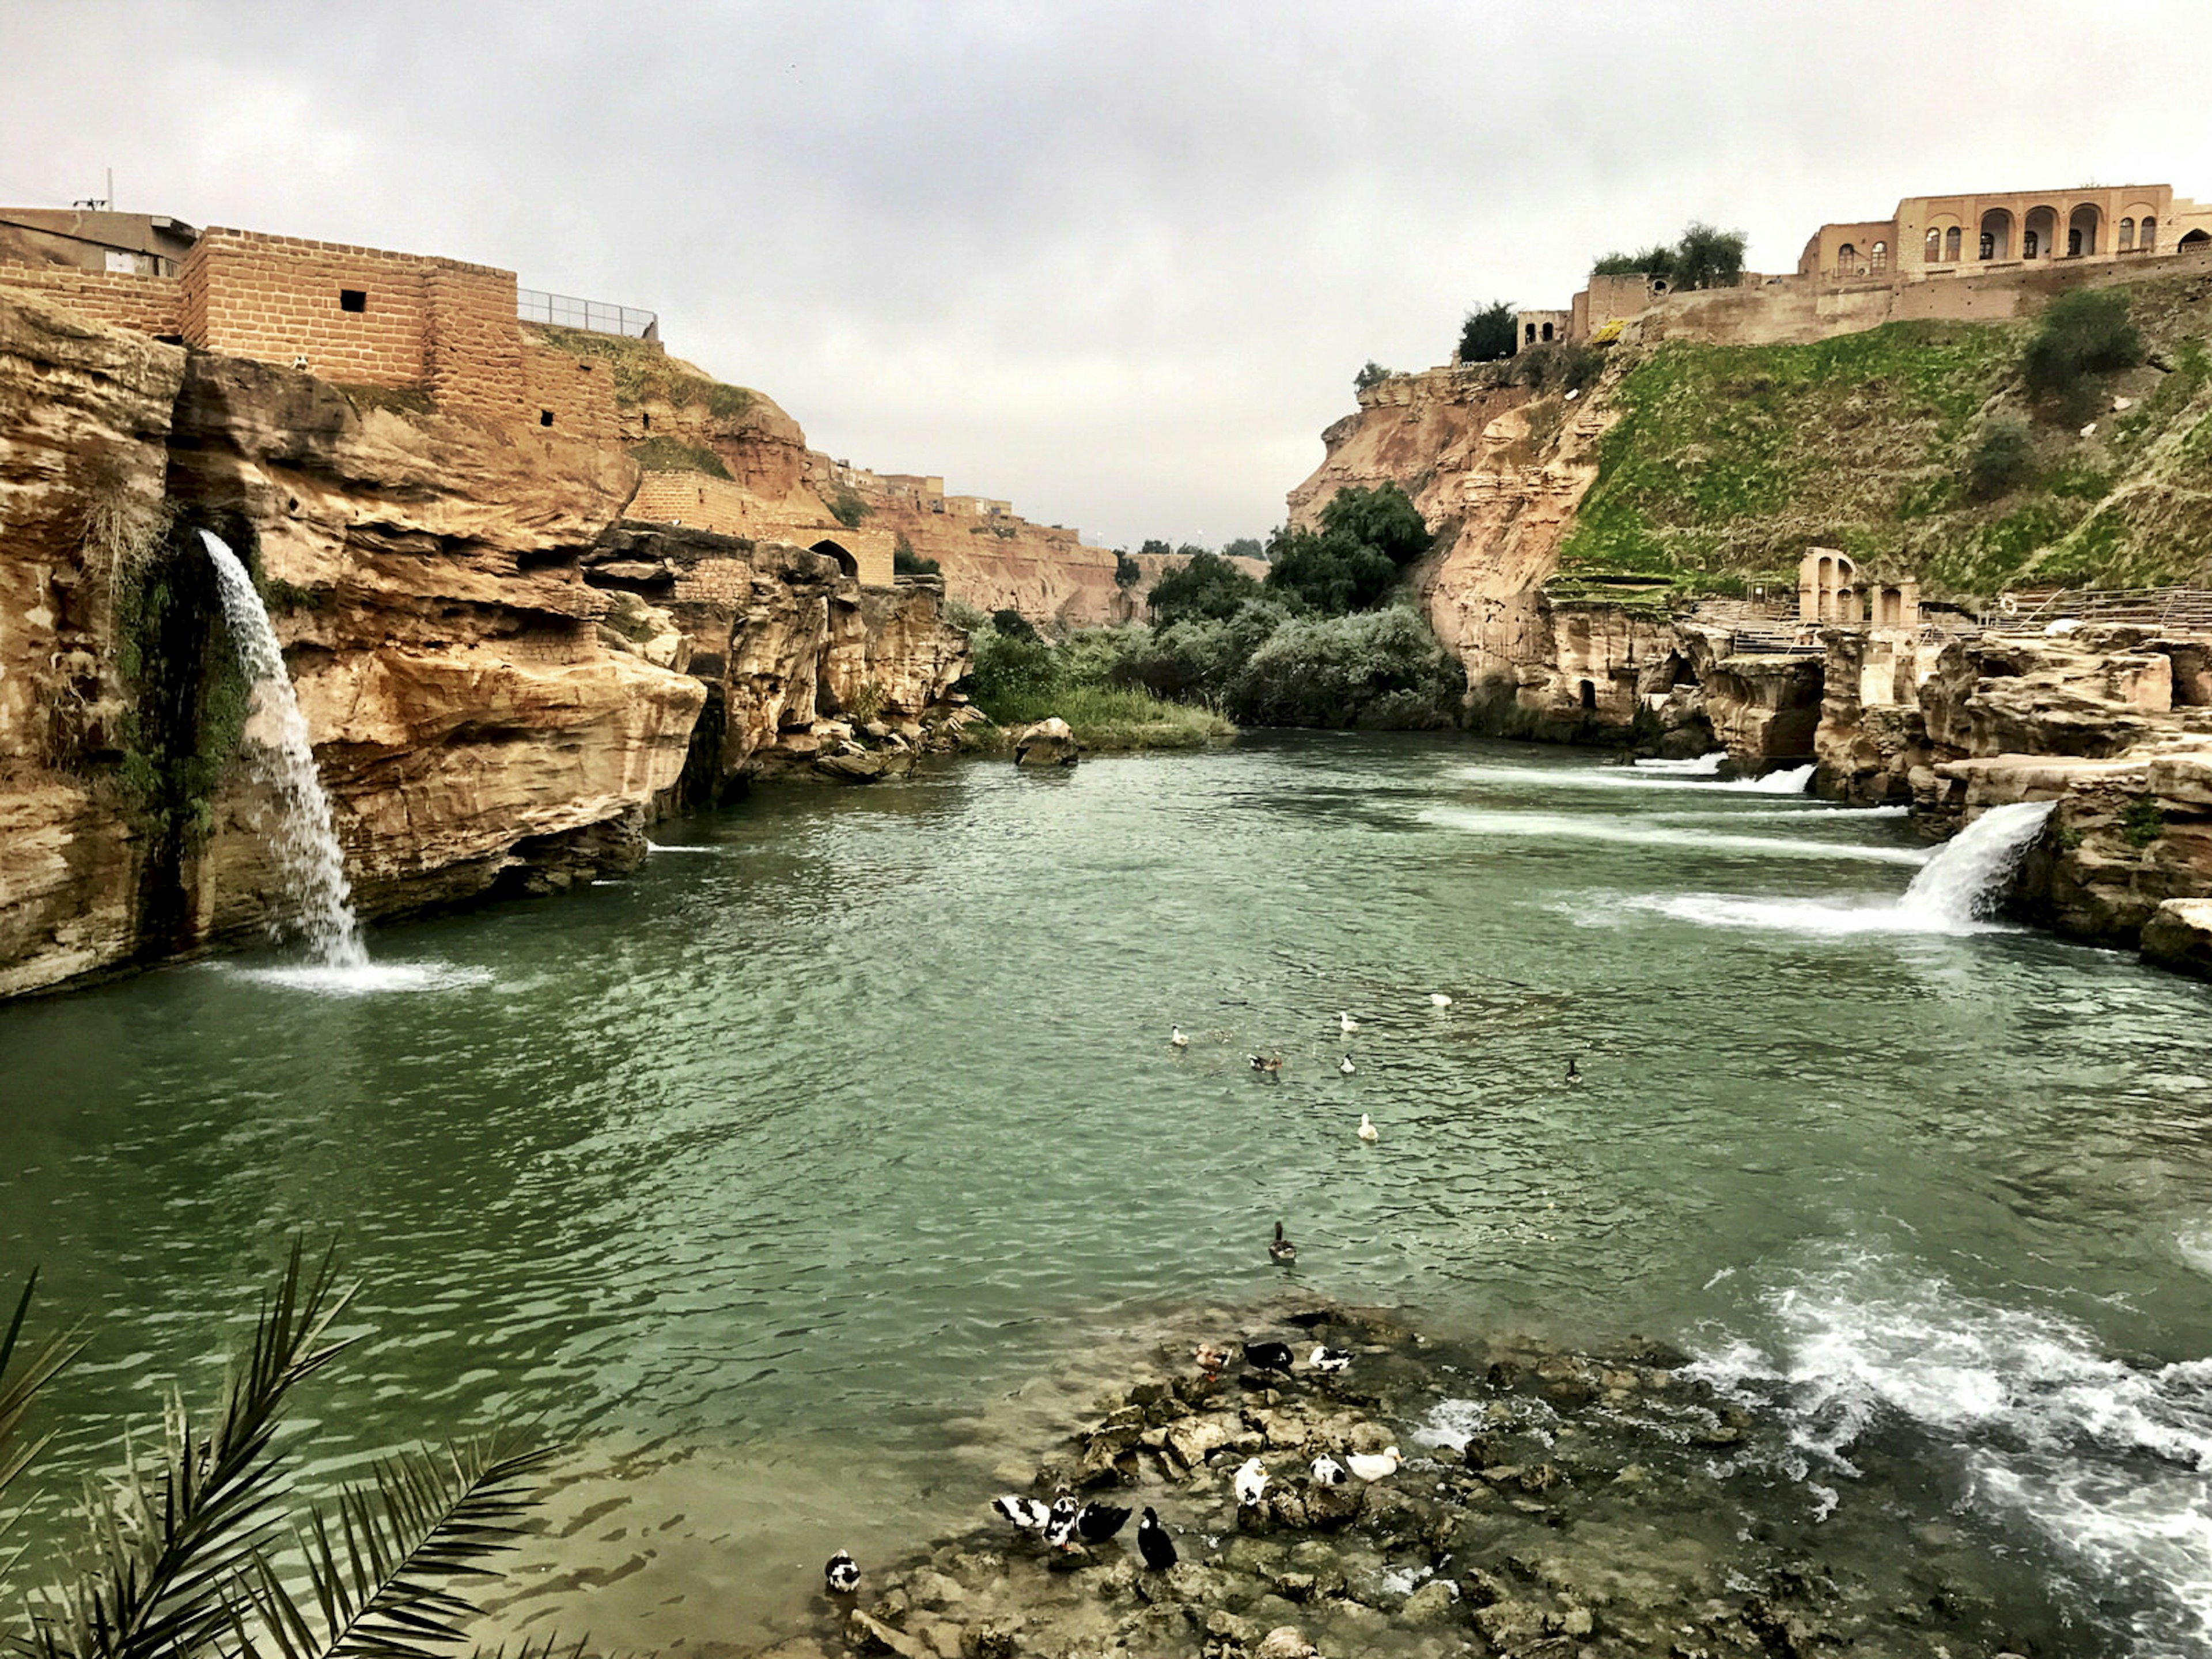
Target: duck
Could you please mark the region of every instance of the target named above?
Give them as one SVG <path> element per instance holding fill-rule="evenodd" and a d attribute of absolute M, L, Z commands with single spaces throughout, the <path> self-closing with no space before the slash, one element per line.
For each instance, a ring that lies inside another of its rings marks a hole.
<path fill-rule="evenodd" d="M 1431 1006 L 1439 1009 L 1448 1008 L 1453 1006 L 1454 1000 L 1449 994 L 1439 992 L 1430 993 L 1429 1000 Z"/>
<path fill-rule="evenodd" d="M 1077 1534 L 1085 1543 L 1097 1543 L 1113 1538 L 1121 1531 L 1133 1513 L 1131 1509 L 1092 1501 L 1085 1504 L 1078 1516 L 1075 1523 Z"/>
<path fill-rule="evenodd" d="M 1009 1493 L 994 1498 L 990 1506 L 1018 1531 L 1042 1532 L 1050 1520 L 1050 1510 L 1046 1505 L 1027 1497 Z"/>
<path fill-rule="evenodd" d="M 1080 1510 L 1078 1502 L 1073 1496 L 1063 1493 L 1050 1508 L 1042 1534 L 1046 1545 L 1057 1549 L 1066 1550 L 1074 1547 Z"/>
<path fill-rule="evenodd" d="M 1398 1448 L 1393 1444 L 1382 1453 L 1375 1455 L 1349 1454 L 1346 1461 L 1352 1474 L 1368 1483 L 1380 1480 L 1395 1473 L 1402 1460 Z"/>
<path fill-rule="evenodd" d="M 1254 1072 L 1266 1075 L 1274 1075 L 1281 1073 L 1282 1059 L 1278 1054 L 1264 1056 L 1257 1054 L 1247 1055 L 1251 1068 Z"/>
<path fill-rule="evenodd" d="M 1571 1056 L 1568 1061 L 1564 1082 L 1570 1086 L 1578 1086 L 1583 1081 L 1577 1059 Z"/>
<path fill-rule="evenodd" d="M 1189 1038 L 1178 1025 L 1171 1025 L 1170 1042 L 1171 1046 L 1179 1049 L 1187 1048 L 1189 1043 Z"/>
<path fill-rule="evenodd" d="M 1363 1142 L 1372 1145 L 1379 1141 L 1379 1133 L 1368 1113 L 1363 1112 L 1357 1135 Z"/>
<path fill-rule="evenodd" d="M 1310 1467 L 1311 1476 L 1316 1485 L 1325 1487 L 1342 1486 L 1348 1479 L 1346 1469 L 1334 1459 L 1324 1454 L 1314 1459 Z"/>
<path fill-rule="evenodd" d="M 1164 1571 L 1176 1565 L 1177 1553 L 1171 1538 L 1151 1506 L 1143 1509 L 1137 1533 L 1139 1550 L 1146 1569 L 1155 1571 Z"/>
<path fill-rule="evenodd" d="M 1247 1364 L 1257 1370 L 1290 1373 L 1295 1362 L 1293 1352 L 1286 1344 L 1278 1341 L 1247 1342 L 1243 1345 L 1243 1354 Z"/>
<path fill-rule="evenodd" d="M 845 1550 L 840 1549 L 829 1559 L 824 1569 L 825 1587 L 830 1595 L 849 1595 L 856 1592 L 860 1581 L 860 1572 L 854 1558 Z"/>
<path fill-rule="evenodd" d="M 1340 1011 L 1339 1018 L 1340 1033 L 1347 1036 L 1357 1032 L 1360 1028 L 1359 1022 L 1346 1011 Z"/>
<path fill-rule="evenodd" d="M 1288 1263 L 1295 1261 L 1297 1256 L 1297 1246 L 1285 1237 L 1283 1224 L 1279 1220 L 1275 1224 L 1273 1237 L 1268 1247 L 1268 1252 L 1272 1260 L 1279 1263 Z"/>
<path fill-rule="evenodd" d="M 1261 1459 L 1252 1455 L 1237 1470 L 1233 1479 L 1234 1489 L 1239 1505 L 1245 1507 L 1257 1507 L 1269 1482 L 1269 1476 Z"/>
<path fill-rule="evenodd" d="M 1194 1358 L 1200 1369 L 1210 1376 L 1218 1372 L 1227 1365 L 1232 1357 L 1229 1350 L 1218 1345 L 1212 1343 L 1201 1343 L 1194 1350 Z"/>
<path fill-rule="evenodd" d="M 1347 1369 L 1353 1357 L 1351 1352 L 1317 1345 L 1310 1354 L 1308 1364 L 1314 1370 L 1323 1373 L 1339 1373 Z"/>
<path fill-rule="evenodd" d="M 1341 1058 L 1339 1069 L 1343 1075 L 1349 1076 L 1354 1074 L 1356 1068 L 1352 1057 L 1347 1054 Z"/>

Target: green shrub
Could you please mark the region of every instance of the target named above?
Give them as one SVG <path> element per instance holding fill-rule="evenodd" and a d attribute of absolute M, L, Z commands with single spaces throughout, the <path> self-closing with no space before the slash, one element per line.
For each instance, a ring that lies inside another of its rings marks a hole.
<path fill-rule="evenodd" d="M 1157 626 L 1198 617 L 1227 618 L 1261 592 L 1259 583 L 1219 556 L 1203 550 L 1186 548 L 1189 556 L 1179 568 L 1170 570 L 1156 580 L 1147 597 L 1149 611 Z M 1156 544 L 1146 543 L 1147 550 Z"/>
<path fill-rule="evenodd" d="M 1593 261 L 1590 275 L 1598 276 L 1646 274 L 1671 279 L 1674 271 L 1675 257 L 1674 249 L 1665 245 L 1653 245 L 1642 251 L 1635 252 L 1611 252 L 1598 257 Z"/>
<path fill-rule="evenodd" d="M 1370 726 L 1413 727 L 1449 725 L 1466 682 L 1463 669 L 1413 611 L 1396 608 L 1333 617 L 1296 617 L 1285 622 L 1254 652 L 1229 690 L 1228 711 L 1239 723 L 1329 726 Z"/>
<path fill-rule="evenodd" d="M 1456 356 L 1461 362 L 1469 364 L 1501 361 L 1512 356 L 1516 345 L 1516 313 L 1511 301 L 1498 301 L 1466 313 Z"/>
<path fill-rule="evenodd" d="M 1267 591 L 1301 607 L 1332 616 L 1375 608 L 1395 586 L 1400 569 L 1425 554 L 1434 538 L 1418 509 L 1397 484 L 1387 482 L 1370 489 L 1356 486 L 1343 487 L 1322 511 L 1320 531 L 1279 529 L 1270 544 Z"/>
<path fill-rule="evenodd" d="M 1986 500 L 2005 493 L 2024 482 L 2033 471 L 2032 435 L 2027 422 L 2014 418 L 1998 417 L 1984 422 L 1968 463 L 1969 488 L 1976 497 Z"/>
<path fill-rule="evenodd" d="M 1248 558 L 1256 560 L 1264 560 L 1266 554 L 1263 544 L 1256 538 L 1248 537 L 1233 538 L 1225 544 L 1220 550 L 1224 558 Z"/>
<path fill-rule="evenodd" d="M 1395 372 L 1370 359 L 1355 376 L 1354 384 L 1356 392 L 1363 392 L 1392 377 Z"/>
<path fill-rule="evenodd" d="M 893 559 L 895 574 L 920 575 L 941 575 L 941 567 L 938 559 L 921 557 L 902 534 L 895 544 Z"/>
<path fill-rule="evenodd" d="M 1595 384 L 1603 370 L 1604 356 L 1601 349 L 1582 343 L 1560 342 L 1523 349 L 1514 359 L 1510 376 L 1517 383 L 1533 388 L 1581 392 Z"/>
<path fill-rule="evenodd" d="M 2121 834 L 2129 844 L 2139 850 L 2145 849 L 2164 836 L 2166 825 L 2164 814 L 2156 799 L 2148 796 L 2138 796 L 2130 802 L 2120 817 Z"/>
<path fill-rule="evenodd" d="M 1011 607 L 1002 607 L 991 613 L 988 624 L 997 632 L 1009 638 L 1026 642 L 1036 641 L 1041 637 L 1033 624 L 1018 611 Z"/>
<path fill-rule="evenodd" d="M 1115 553 L 1115 580 L 1117 588 L 1125 591 L 1135 586 L 1142 579 L 1142 566 L 1124 550 L 1116 549 Z"/>
<path fill-rule="evenodd" d="M 848 529 L 857 528 L 874 511 L 849 485 L 840 485 L 830 504 L 832 514 L 841 525 Z"/>
<path fill-rule="evenodd" d="M 995 719 L 1000 718 L 997 709 L 1011 699 L 1050 692 L 1057 684 L 1053 647 L 1030 630 L 1026 638 L 1001 631 L 992 625 L 971 634 L 970 650 L 974 665 L 969 678 L 973 697 Z"/>
<path fill-rule="evenodd" d="M 1741 231 L 1723 231 L 1702 222 L 1692 221 L 1675 246 L 1655 245 L 1635 253 L 1611 252 L 1593 261 L 1592 276 L 1646 274 L 1667 279 L 1673 287 L 1685 289 L 1735 287 L 1742 271 L 1747 237 Z"/>
<path fill-rule="evenodd" d="M 2046 402 L 2065 424 L 2075 424 L 2092 417 L 2100 399 L 2096 378 L 2140 364 L 2146 355 L 2142 334 L 2129 317 L 2130 298 L 2123 289 L 2075 289 L 2053 301 L 2025 348 L 2021 365 L 2028 392 Z"/>

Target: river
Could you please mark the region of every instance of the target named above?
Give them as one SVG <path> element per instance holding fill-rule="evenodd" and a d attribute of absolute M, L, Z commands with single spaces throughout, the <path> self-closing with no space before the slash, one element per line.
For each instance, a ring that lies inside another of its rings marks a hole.
<path fill-rule="evenodd" d="M 1015 1442 L 1079 1409 L 1090 1383 L 1164 1316 L 1281 1289 L 1263 1245 L 1278 1218 L 1298 1243 L 1297 1286 L 1469 1331 L 1511 1328 L 1579 1345 L 1643 1334 L 1690 1351 L 1717 1385 L 1789 1415 L 1801 1455 L 1777 1475 L 1776 1504 L 1814 1512 L 1881 1504 L 1852 1455 L 1875 1437 L 1911 1435 L 1941 1467 L 1942 1504 L 2079 1600 L 2087 1646 L 2143 1655 L 2206 1651 L 2212 1620 L 2212 988 L 2036 934 L 1896 904 L 1927 853 L 1901 817 L 1574 753 L 1453 738 L 1306 734 L 1031 775 L 1000 763 L 942 763 L 899 787 L 774 788 L 722 813 L 661 823 L 641 872 L 580 893 L 374 931 L 370 969 L 301 975 L 272 956 L 200 963 L 0 1011 L 0 1284 L 40 1264 L 42 1307 L 88 1315 L 94 1346 L 52 1399 L 32 1537 L 173 1378 L 203 1395 L 291 1233 L 341 1237 L 360 1346 L 301 1401 L 311 1486 L 396 1443 L 528 1419 L 573 1448 L 510 1618 L 538 1629 L 586 1585 L 592 1634 L 623 1648 L 769 1636 L 795 1620 L 831 1547 L 882 1552 L 969 1519 Z M 1251 1073 L 1253 1049 L 1283 1055 L 1279 1081 Z"/>

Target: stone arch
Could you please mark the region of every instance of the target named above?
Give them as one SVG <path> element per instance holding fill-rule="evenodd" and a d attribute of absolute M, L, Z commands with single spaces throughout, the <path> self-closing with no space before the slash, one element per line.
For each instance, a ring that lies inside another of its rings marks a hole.
<path fill-rule="evenodd" d="M 1592 679 L 1585 678 L 1579 682 L 1579 707 L 1585 712 L 1595 712 L 1597 706 L 1595 683 Z"/>
<path fill-rule="evenodd" d="M 2102 222 L 2102 214 L 2094 204 L 2082 204 L 2075 206 L 2069 215 L 2067 239 L 2068 257 L 2094 256 L 2100 252 L 2099 235 Z"/>
<path fill-rule="evenodd" d="M 2005 261 L 2013 258 L 2014 216 L 2008 210 L 1996 207 L 1986 211 L 1981 216 L 1979 227 L 1979 258 L 1986 261 Z"/>
<path fill-rule="evenodd" d="M 1836 269 L 1838 276 L 1847 276 L 1856 273 L 1858 255 L 1856 245 L 1848 241 L 1841 244 L 1838 250 Z"/>
<path fill-rule="evenodd" d="M 2051 258 L 2057 257 L 2057 217 L 2055 209 L 2047 205 L 2039 205 L 2029 210 L 2025 216 L 2022 240 L 2021 256 L 2023 259 Z"/>
<path fill-rule="evenodd" d="M 1856 567 L 1848 556 L 1835 549 L 1811 548 L 1802 556 L 1798 568 L 1799 623 L 1836 623 L 1857 619 L 1845 597 L 1852 592 L 1856 576 Z"/>
<path fill-rule="evenodd" d="M 845 575 L 857 580 L 860 574 L 859 562 L 854 554 L 834 540 L 826 538 L 813 544 L 811 550 L 833 558 Z"/>
<path fill-rule="evenodd" d="M 1957 263 L 1961 259 L 1963 233 L 1960 226 L 1954 225 L 1947 228 L 1945 234 L 1946 263 Z"/>
<path fill-rule="evenodd" d="M 1886 240 L 1878 240 L 1872 244 L 1869 254 L 1869 264 L 1871 270 L 1879 273 L 1887 270 L 1888 260 L 1888 247 Z"/>
<path fill-rule="evenodd" d="M 2191 230 L 2181 237 L 2177 246 L 2178 250 L 2190 250 L 2202 248 L 2212 244 L 2212 236 L 2201 228 Z"/>
<path fill-rule="evenodd" d="M 2130 216 L 2124 216 L 2118 222 L 2115 242 L 2115 250 L 2118 252 L 2131 251 L 2134 246 L 2135 220 Z"/>
<path fill-rule="evenodd" d="M 1927 232 L 1924 239 L 1923 257 L 1924 263 L 1932 264 L 1942 262 L 1942 233 L 1940 228 L 1931 227 Z"/>
<path fill-rule="evenodd" d="M 1547 343 L 1552 342 L 1554 338 L 1554 325 L 1547 320 L 1540 325 L 1540 340 Z"/>

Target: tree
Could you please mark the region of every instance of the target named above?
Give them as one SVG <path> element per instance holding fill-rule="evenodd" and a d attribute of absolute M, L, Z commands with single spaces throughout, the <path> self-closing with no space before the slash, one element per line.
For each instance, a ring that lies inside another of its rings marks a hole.
<path fill-rule="evenodd" d="M 1432 534 L 1414 504 L 1395 481 L 1388 481 L 1370 489 L 1356 486 L 1343 486 L 1321 512 L 1324 532 L 1382 551 L 1395 567 L 1410 563 L 1428 551 Z"/>
<path fill-rule="evenodd" d="M 1037 641 L 1041 637 L 1033 624 L 1018 611 L 1011 607 L 1002 607 L 991 613 L 990 625 L 997 633 L 1010 638 L 1024 641 Z"/>
<path fill-rule="evenodd" d="M 1724 231 L 1697 220 L 1686 227 L 1676 247 L 1673 276 L 1675 288 L 1709 289 L 1735 286 L 1743 270 L 1747 237 L 1741 231 Z"/>
<path fill-rule="evenodd" d="M 1364 392 L 1392 377 L 1395 373 L 1370 358 L 1354 377 L 1355 392 Z"/>
<path fill-rule="evenodd" d="M 1235 538 L 1224 544 L 1221 550 L 1224 558 L 1244 558 L 1264 561 L 1266 552 L 1263 544 L 1255 538 Z"/>
<path fill-rule="evenodd" d="M 1142 580 L 1142 566 L 1124 550 L 1116 549 L 1115 553 L 1115 580 L 1117 588 L 1126 591 L 1136 586 Z"/>
<path fill-rule="evenodd" d="M 1395 482 L 1373 487 L 1343 486 L 1322 511 L 1320 531 L 1279 529 L 1269 546 L 1268 591 L 1293 599 L 1305 608 L 1330 617 L 1376 607 L 1395 586 L 1400 569 L 1425 554 L 1433 537 L 1415 506 Z"/>
<path fill-rule="evenodd" d="M 936 559 L 921 557 L 903 534 L 897 535 L 894 548 L 894 574 L 913 575 L 941 574 L 941 565 Z"/>
<path fill-rule="evenodd" d="M 1152 538 L 1145 541 L 1139 549 L 1139 556 L 1143 557 L 1170 558 L 1174 556 L 1174 549 L 1164 540 Z"/>
<path fill-rule="evenodd" d="M 1181 567 L 1164 574 L 1154 583 L 1147 599 L 1154 625 L 1164 627 L 1189 619 L 1227 620 L 1248 600 L 1259 597 L 1261 585 L 1217 554 L 1198 549 Z"/>
<path fill-rule="evenodd" d="M 1507 301 L 1497 301 L 1466 313 L 1457 354 L 1462 363 L 1475 363 L 1498 361 L 1511 356 L 1516 349 L 1516 315 L 1512 302 Z"/>
<path fill-rule="evenodd" d="M 1653 245 L 1642 251 L 1632 252 L 1612 252 L 1601 256 L 1592 263 L 1591 275 L 1596 276 L 1646 274 L 1671 279 L 1674 275 L 1676 258 L 1674 250 L 1664 245 Z"/>

